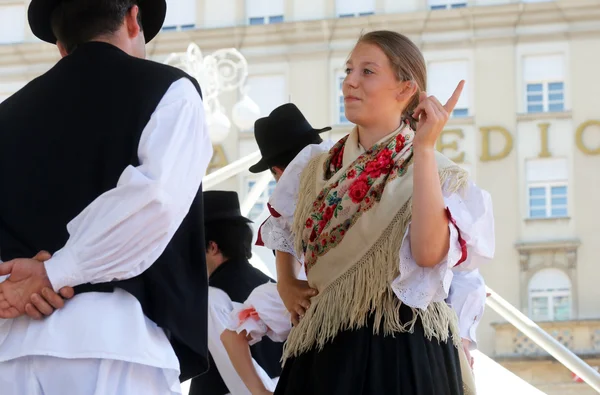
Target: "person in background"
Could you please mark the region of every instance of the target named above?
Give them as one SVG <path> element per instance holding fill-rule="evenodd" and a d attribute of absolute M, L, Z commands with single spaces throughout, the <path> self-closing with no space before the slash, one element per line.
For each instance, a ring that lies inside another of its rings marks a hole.
<path fill-rule="evenodd" d="M 249 219 L 241 214 L 237 192 L 223 191 L 206 191 L 204 195 L 204 207 L 206 259 L 209 278 L 209 289 L 208 342 L 211 366 L 208 372 L 193 379 L 190 388 L 190 395 L 222 395 L 226 394 L 239 395 L 262 395 L 270 393 L 274 390 L 276 381 L 281 372 L 281 359 L 284 343 L 266 340 L 249 348 L 239 348 L 240 351 L 246 351 L 246 365 L 238 365 L 238 359 L 231 360 L 221 340 L 221 336 L 228 324 L 230 314 L 235 305 L 247 299 L 254 289 L 273 280 L 250 264 L 253 234 Z M 244 376 L 249 376 L 253 379 L 245 383 L 235 370 L 241 366 L 245 366 Z"/>
<path fill-rule="evenodd" d="M 57 395 L 61 394 L 162 395 L 181 393 L 180 381 L 199 375 L 208 368 L 206 325 L 208 289 L 204 245 L 196 241 L 203 238 L 202 181 L 212 154 L 199 83 L 179 69 L 146 60 L 145 45 L 160 32 L 166 13 L 166 0 L 31 0 L 28 12 L 30 30 L 41 40 L 56 46 L 62 57 L 57 64 L 0 104 L 0 260 L 0 282 L 0 392 L 4 395 Z"/>

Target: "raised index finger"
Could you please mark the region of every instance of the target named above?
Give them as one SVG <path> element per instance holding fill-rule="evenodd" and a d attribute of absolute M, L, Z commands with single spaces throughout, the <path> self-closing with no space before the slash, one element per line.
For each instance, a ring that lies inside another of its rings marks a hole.
<path fill-rule="evenodd" d="M 461 80 L 452 95 L 448 100 L 446 104 L 443 106 L 449 115 L 450 114 L 451 114 L 455 107 L 459 99 L 463 89 L 465 82 L 464 80 Z"/>

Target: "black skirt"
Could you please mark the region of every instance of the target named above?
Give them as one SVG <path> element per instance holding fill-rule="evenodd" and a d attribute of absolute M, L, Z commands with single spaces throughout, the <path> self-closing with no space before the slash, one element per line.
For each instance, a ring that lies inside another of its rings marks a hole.
<path fill-rule="evenodd" d="M 451 340 L 445 343 L 426 339 L 421 322 L 417 322 L 413 333 L 397 333 L 393 336 L 373 335 L 373 318 L 368 325 L 360 329 L 341 332 L 320 351 L 312 350 L 301 355 L 287 360 L 274 395 L 463 395 L 460 366 L 458 351 Z M 401 309 L 401 316 L 404 322 L 411 319 L 412 311 L 404 305 Z"/>

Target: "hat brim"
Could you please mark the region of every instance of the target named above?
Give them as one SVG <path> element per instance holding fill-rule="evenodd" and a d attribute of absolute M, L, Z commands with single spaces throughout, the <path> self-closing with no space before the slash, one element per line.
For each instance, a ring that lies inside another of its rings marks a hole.
<path fill-rule="evenodd" d="M 268 163 L 269 158 L 261 158 L 258 162 L 250 167 L 249 170 L 252 173 L 260 173 L 267 170 L 271 167 Z M 318 134 L 319 134 L 332 130 L 332 128 L 330 127 L 324 127 L 326 128 L 318 129 L 313 129 L 311 132 Z"/>
<path fill-rule="evenodd" d="M 57 39 L 52 30 L 51 23 L 51 16 L 53 11 L 62 0 L 32 0 L 28 9 L 28 19 L 30 27 L 34 35 L 41 40 L 51 44 L 57 44 Z M 149 42 L 160 32 L 165 19 L 167 7 L 165 0 L 139 0 L 138 2 L 141 12 L 142 27 L 146 44 Z"/>

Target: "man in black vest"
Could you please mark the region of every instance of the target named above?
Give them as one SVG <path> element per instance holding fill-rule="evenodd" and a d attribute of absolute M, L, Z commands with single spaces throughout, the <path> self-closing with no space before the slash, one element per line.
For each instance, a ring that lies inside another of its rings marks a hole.
<path fill-rule="evenodd" d="M 252 357 L 262 369 L 255 369 L 254 374 L 259 388 L 248 389 L 236 372 L 220 339 L 221 334 L 227 327 L 233 307 L 232 302 L 243 303 L 256 287 L 273 280 L 250 264 L 253 233 L 249 225 L 251 221 L 241 214 L 237 192 L 221 191 L 204 191 L 206 257 L 209 276 L 209 328 L 208 341 L 212 365 L 207 373 L 192 380 L 190 395 L 221 395 L 230 394 L 234 395 L 266 393 L 274 388 L 272 380 L 280 375 L 283 343 L 276 343 L 265 337 L 262 341 L 250 347 Z"/>
<path fill-rule="evenodd" d="M 179 381 L 202 374 L 208 367 L 207 332 L 207 307 L 208 289 L 204 245 L 198 241 L 204 239 L 201 182 L 212 154 L 199 85 L 195 80 L 178 69 L 145 60 L 145 44 L 159 33 L 166 13 L 166 0 L 32 0 L 28 12 L 30 26 L 37 38 L 57 45 L 63 58 L 46 73 L 37 78 L 0 105 L 0 261 L 0 352 L 0 386 L 2 395 L 72 394 L 161 395 L 181 393 Z M 54 292 L 75 288 L 75 296 L 62 307 L 64 301 Z M 28 259 L 44 249 L 53 255 L 38 254 L 35 259 Z"/>

